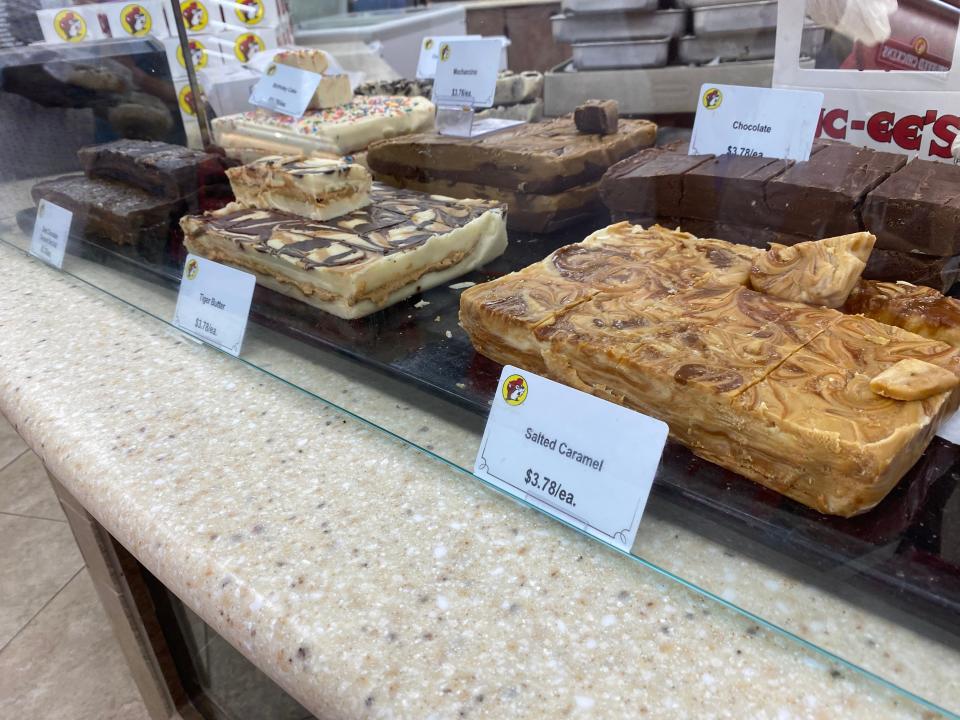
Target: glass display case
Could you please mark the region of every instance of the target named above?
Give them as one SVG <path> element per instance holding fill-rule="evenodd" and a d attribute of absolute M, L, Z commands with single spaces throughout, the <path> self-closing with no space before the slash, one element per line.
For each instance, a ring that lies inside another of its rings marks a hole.
<path fill-rule="evenodd" d="M 897 10 L 870 0 L 808 0 L 804 3 L 613 0 L 566 0 L 550 20 L 531 12 L 528 37 L 546 34 L 569 58 L 544 74 L 504 61 L 488 107 L 470 108 L 475 128 L 464 135 L 440 123 L 423 54 L 469 52 L 472 46 L 418 29 L 400 73 L 372 46 L 323 48 L 324 31 L 362 31 L 371 16 L 299 17 L 296 29 L 282 0 L 67 5 L 8 17 L 18 32 L 0 37 L 0 109 L 7 131 L 0 142 L 0 241 L 29 252 L 42 204 L 72 212 L 62 272 L 171 324 L 188 253 L 253 273 L 257 283 L 238 360 L 447 463 L 453 482 L 482 482 L 473 467 L 505 362 L 666 421 L 671 432 L 630 554 L 640 571 L 669 577 L 933 710 L 960 714 L 960 440 L 950 421 L 960 399 L 960 305 L 951 295 L 960 267 L 960 172 L 954 159 L 958 6 L 934 0 L 901 0 Z M 748 144 L 766 121 L 728 85 L 822 93 L 819 112 L 783 153 L 764 154 Z M 251 106 L 250 89 L 277 72 L 309 79 L 302 116 Z M 750 129 L 729 137 L 728 153 L 704 152 L 694 117 L 732 104 Z M 501 37 L 506 29 L 466 3 L 463 31 Z"/>

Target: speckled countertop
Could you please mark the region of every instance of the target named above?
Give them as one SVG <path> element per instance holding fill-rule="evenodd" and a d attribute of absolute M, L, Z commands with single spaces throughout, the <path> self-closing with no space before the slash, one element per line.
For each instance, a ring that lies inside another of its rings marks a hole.
<path fill-rule="evenodd" d="M 0 408 L 51 470 L 109 531 L 207 622 L 320 718 L 630 718 L 641 717 L 826 718 L 933 717 L 928 711 L 827 660 L 479 485 L 427 456 L 229 358 L 185 340 L 167 327 L 0 244 Z M 695 538 L 650 529 L 649 547 L 675 552 L 699 553 Z M 818 592 L 768 577 L 764 592 L 818 602 Z"/>

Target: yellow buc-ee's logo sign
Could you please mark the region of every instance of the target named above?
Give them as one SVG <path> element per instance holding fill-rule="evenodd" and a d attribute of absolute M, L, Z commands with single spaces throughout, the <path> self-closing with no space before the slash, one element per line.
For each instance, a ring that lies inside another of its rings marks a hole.
<path fill-rule="evenodd" d="M 713 87 L 706 90 L 703 95 L 702 100 L 703 105 L 706 109 L 711 110 L 717 109 L 721 104 L 723 100 L 722 92 L 717 88 Z"/>
<path fill-rule="evenodd" d="M 195 259 L 190 259 L 186 267 L 185 273 L 188 280 L 194 280 L 197 276 L 199 272 L 199 262 Z"/>
<path fill-rule="evenodd" d="M 235 11 L 237 19 L 247 25 L 254 25 L 258 23 L 263 19 L 265 10 L 264 5 L 262 0 L 237 0 Z"/>
<path fill-rule="evenodd" d="M 502 388 L 502 394 L 503 398 L 508 405 L 515 406 L 522 404 L 525 400 L 528 394 L 528 384 L 524 377 L 518 374 L 512 374 L 504 380 Z"/>
<path fill-rule="evenodd" d="M 126 32 L 132 36 L 137 37 L 148 35 L 152 28 L 152 19 L 146 8 L 138 4 L 129 4 L 124 7 L 120 14 L 120 19 L 121 25 Z"/>
<path fill-rule="evenodd" d="M 199 40 L 191 39 L 188 44 L 191 58 L 195 69 L 201 69 L 207 66 L 208 62 L 208 54 L 205 46 Z M 178 45 L 176 53 L 178 62 L 182 67 L 186 67 L 182 46 Z"/>
<path fill-rule="evenodd" d="M 86 22 L 82 16 L 73 10 L 65 9 L 56 14 L 54 21 L 54 27 L 55 31 L 60 38 L 68 42 L 80 42 L 87 36 L 87 27 Z"/>
<path fill-rule="evenodd" d="M 441 45 L 439 53 L 439 60 L 445 62 L 450 59 L 451 55 L 451 49 L 449 44 L 445 43 Z"/>

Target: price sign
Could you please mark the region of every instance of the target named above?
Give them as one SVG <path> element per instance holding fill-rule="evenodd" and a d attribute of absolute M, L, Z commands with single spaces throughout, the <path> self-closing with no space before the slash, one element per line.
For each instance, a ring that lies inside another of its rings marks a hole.
<path fill-rule="evenodd" d="M 669 432 L 665 423 L 509 365 L 502 372 L 475 465 L 476 475 L 609 543 L 630 551 Z"/>
<path fill-rule="evenodd" d="M 322 79 L 322 75 L 281 64 L 271 64 L 252 90 L 249 100 L 251 104 L 279 113 L 298 118 L 302 116 Z"/>
<path fill-rule="evenodd" d="M 432 79 L 436 76 L 436 71 L 439 58 L 439 53 L 441 45 L 448 42 L 469 39 L 479 39 L 481 35 L 462 35 L 458 36 L 445 36 L 429 37 L 423 38 L 420 47 L 420 51 L 416 73 L 416 79 Z"/>
<path fill-rule="evenodd" d="M 439 105 L 464 105 L 476 108 L 489 107 L 493 105 L 503 41 L 497 37 L 476 39 L 461 39 L 441 42 L 439 46 L 437 68 L 433 91 L 433 101 Z"/>
<path fill-rule="evenodd" d="M 955 444 L 960 444 L 960 410 L 943 422 L 937 432 L 938 436 Z"/>
<path fill-rule="evenodd" d="M 823 93 L 819 92 L 724 85 L 705 84 L 701 87 L 689 149 L 690 155 L 709 154 L 720 155 L 727 154 L 746 157 L 763 157 L 805 161 L 809 158 L 823 100 Z"/>
<path fill-rule="evenodd" d="M 59 269 L 62 267 L 72 221 L 72 212 L 45 200 L 41 200 L 37 210 L 37 218 L 34 226 L 29 253 Z"/>
<path fill-rule="evenodd" d="M 182 330 L 235 356 L 239 355 L 245 331 L 256 280 L 254 275 L 190 254 L 185 262 L 173 323 Z"/>

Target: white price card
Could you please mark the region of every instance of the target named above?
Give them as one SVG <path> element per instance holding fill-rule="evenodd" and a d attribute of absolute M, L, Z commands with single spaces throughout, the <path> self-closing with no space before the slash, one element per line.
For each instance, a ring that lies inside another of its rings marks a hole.
<path fill-rule="evenodd" d="M 942 423 L 937 432 L 938 436 L 946 440 L 955 444 L 960 444 L 960 410 Z"/>
<path fill-rule="evenodd" d="M 467 39 L 479 39 L 481 35 L 462 35 L 458 36 L 433 36 L 423 38 L 421 42 L 417 68 L 415 77 L 418 79 L 432 79 L 435 77 L 441 44 L 446 42 Z"/>
<path fill-rule="evenodd" d="M 244 336 L 256 280 L 254 275 L 194 255 L 189 253 L 184 266 L 173 323 L 182 330 L 235 356 L 239 356 Z"/>
<path fill-rule="evenodd" d="M 271 64 L 258 82 L 254 86 L 249 99 L 250 104 L 290 116 L 298 118 L 303 115 L 321 80 L 323 75 L 280 64 Z"/>
<path fill-rule="evenodd" d="M 668 426 L 663 422 L 512 366 L 504 367 L 475 463 L 475 475 L 578 527 L 593 536 L 627 551 L 631 549 L 668 434 Z"/>
<path fill-rule="evenodd" d="M 503 41 L 498 38 L 445 40 L 439 44 L 437 69 L 433 90 L 433 102 L 439 105 L 461 105 L 476 108 L 489 107 L 493 105 Z"/>
<path fill-rule="evenodd" d="M 709 154 L 764 157 L 802 161 L 809 159 L 823 101 L 823 93 L 814 91 L 788 90 L 716 84 L 703 84 L 700 91 L 693 131 L 689 146 L 689 155 Z"/>
<path fill-rule="evenodd" d="M 29 250 L 30 254 L 52 265 L 58 269 L 62 267 L 72 221 L 72 212 L 45 200 L 41 200 L 38 206 L 36 220 Z"/>

